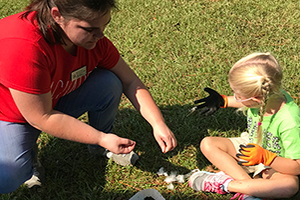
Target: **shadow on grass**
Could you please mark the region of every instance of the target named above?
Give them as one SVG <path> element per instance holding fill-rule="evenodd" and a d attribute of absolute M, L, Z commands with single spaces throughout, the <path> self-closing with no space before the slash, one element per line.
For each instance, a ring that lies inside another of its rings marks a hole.
<path fill-rule="evenodd" d="M 202 193 L 193 191 L 186 182 L 182 184 L 174 183 L 175 189 L 171 190 L 167 189 L 168 183 L 164 182 L 164 176 L 159 176 L 155 173 L 163 166 L 167 172 L 175 171 L 179 174 L 185 174 L 196 168 L 203 169 L 211 163 L 203 156 L 199 149 L 199 144 L 202 139 L 208 135 L 230 137 L 236 136 L 246 129 L 246 121 L 245 116 L 236 114 L 234 109 L 220 109 L 217 113 L 212 116 L 206 117 L 201 116 L 196 112 L 187 117 L 190 107 L 189 105 L 160 107 L 166 122 L 175 135 L 178 141 L 177 147 L 172 151 L 165 154 L 162 153 L 152 134 L 152 130 L 150 126 L 140 115 L 137 111 L 130 109 L 123 109 L 118 113 L 113 131 L 120 136 L 129 138 L 137 142 L 135 150 L 140 156 L 140 159 L 134 167 L 121 167 L 110 161 L 98 156 L 91 156 L 88 152 L 86 145 L 56 138 L 52 138 L 44 144 L 43 138 L 40 142 L 41 150 L 39 154 L 40 159 L 45 168 L 47 183 L 45 187 L 37 191 L 29 190 L 23 186 L 13 193 L 4 195 L 0 195 L 0 200 L 13 199 L 57 199 L 75 199 L 83 199 L 127 200 L 140 190 L 151 188 L 156 189 L 167 199 L 182 199 L 186 200 L 199 199 L 230 199 L 231 195 L 221 195 L 210 193 Z M 300 199 L 295 197 L 290 199 Z"/>

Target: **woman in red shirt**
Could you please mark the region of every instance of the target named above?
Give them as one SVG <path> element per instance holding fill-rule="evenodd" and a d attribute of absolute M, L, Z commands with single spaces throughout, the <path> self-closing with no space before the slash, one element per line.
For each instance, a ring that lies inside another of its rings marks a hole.
<path fill-rule="evenodd" d="M 104 149 L 114 161 L 122 165 L 133 164 L 138 157 L 133 151 L 136 143 L 129 139 L 121 138 L 111 132 L 122 93 L 128 97 L 134 106 L 149 123 L 152 127 L 154 136 L 163 153 L 170 151 L 177 145 L 175 136 L 165 123 L 162 115 L 147 89 L 137 76 L 124 61 L 115 47 L 104 35 L 105 28 L 111 19 L 111 11 L 115 6 L 114 0 L 33 0 L 24 13 L 19 13 L 0 20 L 0 144 L 0 193 L 7 193 L 15 190 L 26 181 L 28 186 L 40 185 L 41 179 L 33 174 L 34 147 L 39 134 L 43 131 L 53 136 L 82 143 L 90 144 L 90 150 Z M 89 125 L 76 119 L 86 111 L 89 115 Z M 127 161 L 119 161 L 120 157 L 119 154 L 126 154 Z"/>

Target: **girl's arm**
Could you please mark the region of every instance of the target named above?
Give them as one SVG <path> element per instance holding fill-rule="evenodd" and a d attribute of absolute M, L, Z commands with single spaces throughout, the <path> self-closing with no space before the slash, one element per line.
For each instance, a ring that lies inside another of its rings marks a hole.
<path fill-rule="evenodd" d="M 281 131 L 281 136 L 280 140 L 282 141 L 282 145 L 284 145 L 280 148 L 285 150 L 285 155 L 289 155 L 287 157 L 295 158 L 299 158 L 300 156 L 300 151 L 299 146 L 300 142 L 299 135 L 300 132 L 299 121 L 296 117 L 295 121 L 294 119 L 290 119 L 286 118 L 282 124 L 294 124 L 294 127 L 282 132 Z M 274 168 L 277 171 L 283 173 L 294 175 L 300 175 L 300 159 L 293 159 L 281 157 L 277 156 L 271 164 L 270 167 Z"/>
<path fill-rule="evenodd" d="M 228 107 L 239 108 L 243 107 L 243 104 L 235 101 L 233 96 L 230 96 L 222 95 L 218 92 L 213 89 L 206 87 L 203 90 L 210 94 L 209 95 L 201 99 L 195 100 L 194 102 L 195 106 L 191 109 L 191 113 L 195 111 L 196 110 L 200 110 L 199 114 L 202 115 L 208 116 L 213 114 L 214 113 L 220 108 L 224 108 Z"/>
<path fill-rule="evenodd" d="M 235 101 L 233 96 L 227 96 L 228 104 L 227 108 L 228 107 L 239 108 L 245 107 L 244 106 L 242 103 L 238 102 Z"/>
<path fill-rule="evenodd" d="M 279 172 L 294 175 L 299 175 L 300 173 L 300 159 L 298 159 L 300 156 L 300 152 L 299 145 L 300 141 L 299 136 L 300 130 L 298 116 L 295 119 L 291 118 L 286 118 L 282 123 L 282 127 L 294 124 L 293 127 L 281 132 L 280 135 L 281 135 L 280 139 L 283 146 L 282 145 L 281 149 L 284 149 L 285 154 L 281 157 L 277 156 L 271 164 L 270 166 Z M 289 158 L 283 158 L 285 157 L 291 157 Z M 295 159 L 289 159 L 291 158 L 297 158 Z M 288 156 L 283 156 L 286 155 Z"/>
<path fill-rule="evenodd" d="M 295 160 L 287 158 L 285 158 L 277 156 L 273 161 L 270 166 L 270 167 L 279 172 L 285 174 L 294 175 L 296 176 L 300 174 L 300 159 Z"/>
<path fill-rule="evenodd" d="M 148 122 L 152 126 L 153 130 L 154 136 L 160 147 L 163 153 L 165 153 L 171 150 L 176 147 L 177 143 L 175 136 L 165 123 L 165 121 L 159 109 L 153 99 L 150 93 L 142 82 L 129 66 L 125 62 L 120 56 L 118 63 L 110 70 L 118 76 L 121 81 L 123 85 L 124 93 L 132 103 L 134 106 Z"/>

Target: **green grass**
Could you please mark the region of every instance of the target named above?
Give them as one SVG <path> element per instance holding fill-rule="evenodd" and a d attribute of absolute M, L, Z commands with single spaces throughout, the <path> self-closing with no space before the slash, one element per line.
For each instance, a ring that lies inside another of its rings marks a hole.
<path fill-rule="evenodd" d="M 116 46 L 125 60 L 139 76 L 149 89 L 166 119 L 168 125 L 177 137 L 178 145 L 174 150 L 166 154 L 162 154 L 152 135 L 151 127 L 133 108 L 127 99 L 123 97 L 113 132 L 123 137 L 127 137 L 137 142 L 135 150 L 140 156 L 139 162 L 133 167 L 123 167 L 99 157 L 90 156 L 85 145 L 51 137 L 45 133 L 41 134 L 39 144 L 40 150 L 39 157 L 46 170 L 47 180 L 47 186 L 38 191 L 31 191 L 23 186 L 13 193 L 0 196 L 0 200 L 17 199 L 44 200 L 79 199 L 127 200 L 141 189 L 156 188 L 167 200 L 218 199 L 230 199 L 231 195 L 219 195 L 211 193 L 196 192 L 189 188 L 187 184 L 175 184 L 175 190 L 168 190 L 163 177 L 155 175 L 161 166 L 166 168 L 168 172 L 175 171 L 184 174 L 195 168 L 204 169 L 210 164 L 199 151 L 199 143 L 203 137 L 210 135 L 229 137 L 236 136 L 246 128 L 246 121 L 244 116 L 236 114 L 234 109 L 220 109 L 215 115 L 208 117 L 201 117 L 197 113 L 186 117 L 195 99 L 201 98 L 207 95 L 202 89 L 207 86 L 214 88 L 223 94 L 230 95 L 231 90 L 227 81 L 227 74 L 233 63 L 249 53 L 260 51 L 271 51 L 279 60 L 285 76 L 283 88 L 289 91 L 299 106 L 299 79 L 300 41 L 299 37 L 300 29 L 299 21 L 300 5 L 297 0 L 279 0 L 275 1 L 247 0 L 154 0 L 150 1 L 140 0 L 119 0 L 119 11 L 113 13 L 112 21 L 107 28 L 106 33 Z M 28 1 L 0 0 L 0 18 L 4 17 L 22 10 Z M 87 120 L 84 115 L 82 120 Z"/>

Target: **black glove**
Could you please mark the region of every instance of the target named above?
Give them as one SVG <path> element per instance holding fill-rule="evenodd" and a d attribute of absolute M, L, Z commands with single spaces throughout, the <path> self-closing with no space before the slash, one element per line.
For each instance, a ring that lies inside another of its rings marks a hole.
<path fill-rule="evenodd" d="M 221 95 L 216 91 L 210 88 L 206 87 L 203 90 L 209 93 L 209 96 L 198 100 L 194 101 L 195 104 L 201 103 L 203 104 L 197 105 L 199 106 L 194 107 L 195 110 L 203 108 L 200 112 L 199 114 L 201 115 L 203 114 L 206 116 L 212 115 L 214 113 L 221 107 L 223 108 L 227 107 L 227 98 L 225 95 Z M 204 103 L 202 103 L 203 101 Z"/>

